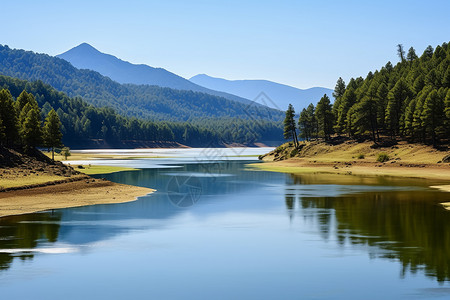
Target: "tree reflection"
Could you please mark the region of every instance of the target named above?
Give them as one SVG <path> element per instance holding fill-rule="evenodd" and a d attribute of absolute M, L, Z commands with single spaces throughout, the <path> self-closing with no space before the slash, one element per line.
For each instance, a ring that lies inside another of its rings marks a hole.
<path fill-rule="evenodd" d="M 371 258 L 398 260 L 402 266 L 401 276 L 405 276 L 408 272 L 412 274 L 422 270 L 426 276 L 434 278 L 441 282 L 450 280 L 450 213 L 442 208 L 438 203 L 448 200 L 448 194 L 436 191 L 420 190 L 418 191 L 403 191 L 367 192 L 350 195 L 331 197 L 310 197 L 298 195 L 299 207 L 299 214 L 306 218 L 313 218 L 318 225 L 321 236 L 327 241 L 331 233 L 335 235 L 338 244 L 342 246 L 350 245 L 359 247 L 367 250 Z M 294 205 L 286 201 L 286 208 L 291 212 Z M 308 181 L 303 178 L 295 178 L 295 183 Z M 292 199 L 292 190 L 288 196 Z"/>
<path fill-rule="evenodd" d="M 60 227 L 59 223 L 61 219 L 61 213 L 57 212 L 58 213 L 39 213 L 27 215 L 23 215 L 0 218 L 0 249 L 4 251 L 0 253 L 0 270 L 4 270 L 8 269 L 15 258 L 19 258 L 22 260 L 29 260 L 35 256 L 29 252 L 9 253 L 5 252 L 11 249 L 33 249 L 46 242 L 53 243 L 57 241 Z"/>

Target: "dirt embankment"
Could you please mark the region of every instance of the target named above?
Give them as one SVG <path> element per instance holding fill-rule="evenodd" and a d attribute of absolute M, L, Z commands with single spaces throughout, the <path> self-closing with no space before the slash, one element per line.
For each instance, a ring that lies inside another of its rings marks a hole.
<path fill-rule="evenodd" d="M 25 154 L 19 150 L 0 147 L 0 217 L 35 212 L 45 210 L 97 204 L 118 203 L 133 201 L 139 196 L 143 196 L 155 191 L 151 189 L 119 184 L 104 180 L 94 179 L 60 162 L 53 161 L 37 150 Z"/>

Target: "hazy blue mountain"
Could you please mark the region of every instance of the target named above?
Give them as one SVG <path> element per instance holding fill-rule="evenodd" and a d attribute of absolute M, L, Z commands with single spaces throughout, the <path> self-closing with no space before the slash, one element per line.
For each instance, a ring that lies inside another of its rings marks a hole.
<path fill-rule="evenodd" d="M 252 100 L 257 99 L 256 101 L 260 103 L 265 102 L 267 106 L 284 110 L 286 109 L 289 103 L 293 104 L 297 112 L 311 103 L 316 104 L 325 93 L 333 100 L 332 95 L 333 90 L 321 87 L 315 87 L 307 89 L 299 89 L 286 85 L 264 80 L 228 80 L 220 78 L 215 78 L 204 74 L 200 74 L 190 78 L 190 81 L 207 88 L 229 93 Z M 262 91 L 267 97 L 261 95 Z"/>
<path fill-rule="evenodd" d="M 57 56 L 69 62 L 78 69 L 87 69 L 96 71 L 103 75 L 108 77 L 115 81 L 123 84 L 154 85 L 162 87 L 168 87 L 173 89 L 184 90 L 207 93 L 213 95 L 223 97 L 228 99 L 245 103 L 249 103 L 249 101 L 240 97 L 222 92 L 212 90 L 198 85 L 188 80 L 166 70 L 162 68 L 156 68 L 142 64 L 134 64 L 120 59 L 112 55 L 103 53 L 87 43 L 83 43 Z"/>

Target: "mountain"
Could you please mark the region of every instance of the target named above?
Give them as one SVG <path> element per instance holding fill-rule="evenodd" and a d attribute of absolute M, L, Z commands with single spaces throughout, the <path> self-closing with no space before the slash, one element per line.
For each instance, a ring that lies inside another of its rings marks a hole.
<path fill-rule="evenodd" d="M 249 105 L 221 97 L 199 92 L 172 89 L 146 85 L 121 84 L 95 71 L 84 69 L 78 69 L 64 59 L 54 57 L 44 54 L 38 54 L 31 51 L 19 50 L 0 45 L 0 74 L 30 81 L 41 80 L 58 90 L 64 92 L 70 97 L 81 97 L 90 104 L 99 107 L 110 107 L 123 115 L 150 120 L 181 121 L 191 121 L 209 118 L 229 118 L 256 119 L 280 121 L 283 117 L 283 113 L 263 106 Z"/>
<path fill-rule="evenodd" d="M 311 103 L 316 103 L 325 93 L 332 99 L 332 94 L 333 90 L 321 87 L 315 87 L 307 89 L 299 89 L 286 85 L 264 80 L 228 80 L 220 78 L 215 78 L 204 74 L 200 74 L 190 78 L 190 81 L 207 88 L 234 94 L 251 100 L 257 99 L 256 102 L 265 102 L 267 106 L 278 109 L 285 110 L 290 102 L 292 104 L 299 110 L 306 107 Z"/>
<path fill-rule="evenodd" d="M 87 69 L 96 71 L 103 75 L 108 77 L 115 81 L 123 84 L 154 85 L 162 87 L 166 87 L 174 89 L 192 91 L 205 93 L 226 98 L 230 100 L 241 102 L 249 104 L 249 100 L 223 92 L 215 91 L 198 85 L 188 80 L 166 70 L 162 68 L 156 68 L 142 64 L 137 65 L 122 60 L 112 55 L 103 53 L 87 43 L 83 43 L 57 56 L 69 62 L 78 69 Z"/>

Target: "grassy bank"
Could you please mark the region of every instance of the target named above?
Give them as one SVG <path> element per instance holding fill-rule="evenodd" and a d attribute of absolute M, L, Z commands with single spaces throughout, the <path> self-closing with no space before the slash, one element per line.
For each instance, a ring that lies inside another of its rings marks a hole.
<path fill-rule="evenodd" d="M 250 164 L 251 167 L 267 171 L 281 172 L 298 174 L 305 173 L 321 173 L 378 176 L 396 176 L 418 178 L 425 178 L 450 181 L 450 164 L 442 160 L 450 153 L 446 151 L 440 151 L 426 145 L 412 144 L 401 142 L 396 145 L 388 147 L 373 147 L 373 142 L 359 142 L 349 140 L 335 144 L 329 144 L 322 142 L 312 142 L 302 143 L 300 150 L 295 149 L 292 144 L 287 143 L 267 154 L 260 157 L 265 163 L 261 164 Z M 378 161 L 381 155 L 385 161 Z"/>

